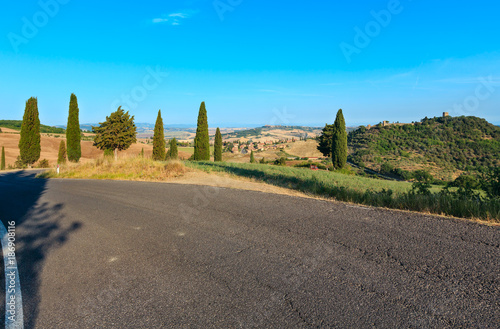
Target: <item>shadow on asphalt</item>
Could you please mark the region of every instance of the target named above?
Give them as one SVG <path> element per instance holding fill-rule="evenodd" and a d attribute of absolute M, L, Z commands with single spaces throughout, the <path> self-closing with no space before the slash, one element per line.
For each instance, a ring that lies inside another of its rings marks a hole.
<path fill-rule="evenodd" d="M 48 180 L 35 178 L 37 172 L 29 171 L 20 171 L 0 174 L 0 219 L 7 228 L 7 221 L 16 221 L 16 255 L 20 277 L 23 302 L 24 324 L 25 328 L 34 328 L 39 311 L 38 307 L 40 300 L 39 292 L 40 284 L 40 274 L 43 269 L 43 263 L 48 253 L 53 249 L 61 246 L 66 242 L 70 234 L 81 227 L 81 223 L 74 222 L 68 227 L 62 227 L 60 223 L 64 216 L 62 212 L 64 204 L 51 204 L 40 201 L 41 196 L 46 192 Z M 5 281 L 3 259 L 1 259 L 2 266 L 0 277 L 0 306 L 0 327 L 4 327 L 5 301 Z"/>

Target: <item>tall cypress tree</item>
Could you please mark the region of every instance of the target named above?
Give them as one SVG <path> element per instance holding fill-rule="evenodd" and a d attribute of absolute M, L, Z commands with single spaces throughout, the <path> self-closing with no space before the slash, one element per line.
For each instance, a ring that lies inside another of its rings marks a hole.
<path fill-rule="evenodd" d="M 41 138 L 40 133 L 40 124 L 37 103 L 37 98 L 31 97 L 26 103 L 21 129 L 19 145 L 20 153 L 20 158 L 22 162 L 30 166 L 40 158 L 41 146 L 40 142 Z"/>
<path fill-rule="evenodd" d="M 79 120 L 79 111 L 77 99 L 76 95 L 72 93 L 70 99 L 68 120 L 66 132 L 67 142 L 67 156 L 69 161 L 74 162 L 78 162 L 81 157 L 81 136 Z"/>
<path fill-rule="evenodd" d="M 166 145 L 164 137 L 164 130 L 163 121 L 161 115 L 161 110 L 159 110 L 154 130 L 153 143 L 153 154 L 152 156 L 153 160 L 161 161 L 165 159 L 165 149 Z"/>
<path fill-rule="evenodd" d="M 173 160 L 178 159 L 178 153 L 177 142 L 176 138 L 173 138 L 169 143 L 169 150 L 167 154 L 167 159 L 171 159 Z"/>
<path fill-rule="evenodd" d="M 210 153 L 209 136 L 208 125 L 207 112 L 205 106 L 205 102 L 201 102 L 198 118 L 196 135 L 194 143 L 194 160 L 199 161 L 204 161 L 210 160 Z"/>
<path fill-rule="evenodd" d="M 66 154 L 67 156 L 66 148 L 64 140 L 61 140 L 60 147 L 59 145 L 58 158 L 57 163 L 60 164 L 65 164 L 66 162 Z"/>
<path fill-rule="evenodd" d="M 222 161 L 222 138 L 221 133 L 219 127 L 217 127 L 215 136 L 214 145 L 214 160 L 215 162 L 219 162 Z"/>
<path fill-rule="evenodd" d="M 332 161 L 334 168 L 339 169 L 345 167 L 347 160 L 347 135 L 345 122 L 343 114 L 341 108 L 337 113 L 336 118 L 334 124 L 332 138 Z"/>
<path fill-rule="evenodd" d="M 5 170 L 6 168 L 5 151 L 4 147 L 2 146 L 1 160 L 0 165 L 0 170 Z"/>
<path fill-rule="evenodd" d="M 256 163 L 256 161 L 254 157 L 254 153 L 252 149 L 250 156 L 250 163 Z"/>

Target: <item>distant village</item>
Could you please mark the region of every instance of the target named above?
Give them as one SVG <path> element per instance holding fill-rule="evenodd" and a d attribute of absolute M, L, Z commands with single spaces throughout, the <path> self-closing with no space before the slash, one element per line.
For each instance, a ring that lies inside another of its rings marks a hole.
<path fill-rule="evenodd" d="M 294 137 L 290 139 L 283 139 L 276 141 L 271 140 L 262 142 L 254 142 L 248 141 L 244 142 L 238 141 L 224 141 L 223 144 L 225 152 L 230 152 L 234 154 L 240 153 L 243 154 L 247 154 L 253 151 L 277 150 L 286 148 L 288 143 L 293 143 L 297 141 Z"/>

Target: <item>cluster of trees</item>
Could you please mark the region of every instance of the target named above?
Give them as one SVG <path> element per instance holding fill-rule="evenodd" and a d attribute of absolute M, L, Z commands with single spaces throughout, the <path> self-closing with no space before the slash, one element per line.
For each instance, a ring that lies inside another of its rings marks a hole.
<path fill-rule="evenodd" d="M 41 151 L 41 132 L 48 132 L 57 133 L 64 132 L 64 129 L 45 126 L 40 124 L 37 98 L 32 97 L 26 101 L 23 119 L 20 126 L 20 140 L 18 145 L 20 154 L 16 162 L 16 166 L 23 167 L 30 167 L 39 160 Z M 66 161 L 66 153 L 70 161 L 78 162 L 81 156 L 80 134 L 79 121 L 78 117 L 79 113 L 76 96 L 72 94 L 70 100 L 68 122 L 68 126 L 66 130 L 66 146 L 62 140 L 59 150 L 58 163 L 62 163 Z M 3 147 L 0 169 L 5 170 L 5 152 Z M 15 128 L 17 127 L 17 121 L 9 121 L 8 126 Z M 47 167 L 47 160 L 41 160 L 40 167 Z M 45 130 L 40 128 L 45 127 Z"/>
<path fill-rule="evenodd" d="M 117 152 L 123 150 L 128 149 L 130 145 L 136 142 L 136 127 L 134 123 L 134 117 L 120 107 L 108 117 L 106 117 L 106 121 L 101 123 L 99 127 L 92 127 L 93 131 L 96 135 L 94 139 L 94 146 L 109 153 L 113 152 L 116 159 L 117 157 Z M 194 153 L 192 159 L 196 161 L 206 161 L 210 160 L 210 145 L 207 114 L 205 102 L 202 102 L 199 109 L 197 129 L 194 144 Z M 167 159 L 178 159 L 178 154 L 177 141 L 174 137 L 169 143 L 169 149 L 167 153 L 166 148 L 166 142 L 164 136 L 164 127 L 160 109 L 159 109 L 154 129 L 153 144 L 153 159 L 159 161 Z M 214 161 L 222 161 L 222 139 L 220 129 L 217 127 L 214 146 Z"/>
<path fill-rule="evenodd" d="M 357 165 L 373 167 L 379 157 L 384 162 L 388 159 L 406 159 L 406 162 L 421 161 L 435 164 L 441 168 L 448 168 L 453 171 L 458 170 L 478 172 L 485 168 L 500 166 L 500 128 L 489 123 L 482 118 L 461 116 L 461 117 L 424 118 L 419 122 L 412 124 L 383 126 L 379 125 L 368 129 L 362 127 L 348 134 L 349 147 L 353 151 L 349 159 Z"/>
<path fill-rule="evenodd" d="M 107 154 L 113 154 L 116 160 L 117 152 L 128 149 L 136 141 L 136 127 L 134 123 L 134 116 L 130 116 L 129 111 L 125 112 L 121 106 L 96 127 L 91 127 L 95 135 L 93 145 L 102 150 Z M 19 146 L 20 155 L 16 164 L 20 166 L 31 166 L 40 159 L 41 145 L 41 134 L 37 98 L 31 97 L 26 103 L 25 110 L 20 128 L 21 129 Z M 78 162 L 81 157 L 81 132 L 79 122 L 79 109 L 76 95 L 71 94 L 69 108 L 68 122 L 66 130 L 66 142 L 61 141 L 58 154 L 58 164 L 63 164 L 68 160 L 72 162 Z M 198 117 L 198 123 L 194 145 L 194 160 L 210 160 L 210 152 L 207 115 L 204 101 L 202 101 Z M 166 143 L 164 137 L 163 121 L 159 110 L 154 132 L 153 143 L 153 160 L 178 159 L 177 141 L 174 137 L 169 143 L 169 149 L 166 153 Z M 218 127 L 215 138 L 214 161 L 222 161 L 222 136 Z M 5 151 L 3 146 L 0 165 L 1 170 L 5 169 Z"/>
<path fill-rule="evenodd" d="M 317 149 L 326 157 L 331 157 L 333 166 L 336 169 L 341 169 L 346 166 L 347 158 L 347 132 L 344 117 L 341 108 L 337 113 L 334 124 L 326 124 L 322 131 L 322 134 L 318 138 L 318 145 Z"/>
<path fill-rule="evenodd" d="M 113 154 L 116 160 L 118 151 L 125 150 L 137 141 L 136 136 L 136 128 L 133 116 L 123 110 L 121 106 L 96 127 L 91 127 L 95 136 L 93 145 L 102 150 L 107 154 Z M 40 123 L 36 97 L 32 97 L 26 102 L 26 106 L 21 127 L 21 138 L 19 143 L 20 155 L 20 162 L 29 166 L 39 160 L 41 148 L 40 143 Z M 318 149 L 331 157 L 335 168 L 342 168 L 346 165 L 347 153 L 347 138 L 344 118 L 341 110 L 339 110 L 334 125 L 325 125 Z M 79 109 L 76 95 L 71 94 L 69 107 L 68 122 L 66 132 L 66 143 L 61 141 L 58 154 L 58 164 L 63 164 L 68 160 L 72 162 L 78 162 L 81 157 L 81 132 L 79 122 Z M 207 113 L 204 101 L 200 106 L 192 159 L 196 161 L 210 161 L 210 146 Z M 166 150 L 166 142 L 164 136 L 164 127 L 160 109 L 159 110 L 154 130 L 153 143 L 153 160 L 177 159 L 178 155 L 177 142 L 175 138 L 170 141 L 168 152 Z M 222 161 L 223 144 L 220 129 L 217 127 L 214 143 L 214 161 Z M 249 161 L 254 164 L 256 161 L 252 150 Z M 4 150 L 2 152 L 2 165 L 5 161 Z"/>
<path fill-rule="evenodd" d="M 456 200 L 464 202 L 473 202 L 480 205 L 488 203 L 492 204 L 500 202 L 500 167 L 491 167 L 484 170 L 480 173 L 473 174 L 469 173 L 465 173 L 461 175 L 453 181 L 447 183 L 437 195 L 446 197 L 452 200 Z M 414 180 L 410 194 L 426 195 L 430 197 L 431 193 L 430 189 L 434 179 L 430 173 L 424 170 L 418 170 L 413 172 Z M 450 188 L 454 188 L 452 191 Z"/>

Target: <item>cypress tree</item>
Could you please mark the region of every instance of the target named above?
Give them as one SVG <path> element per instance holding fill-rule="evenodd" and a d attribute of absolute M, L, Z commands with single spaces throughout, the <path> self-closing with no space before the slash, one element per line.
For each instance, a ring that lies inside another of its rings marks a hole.
<path fill-rule="evenodd" d="M 78 162 L 81 156 L 81 135 L 79 121 L 79 111 L 77 99 L 76 95 L 72 93 L 70 99 L 68 120 L 66 132 L 67 142 L 67 156 L 69 161 L 74 162 Z"/>
<path fill-rule="evenodd" d="M 215 162 L 219 162 L 222 161 L 222 138 L 221 133 L 219 127 L 217 127 L 215 136 L 214 145 L 214 160 Z"/>
<path fill-rule="evenodd" d="M 177 142 L 176 138 L 173 138 L 169 143 L 169 150 L 167 155 L 167 159 L 171 159 L 173 160 L 178 159 L 178 153 Z"/>
<path fill-rule="evenodd" d="M 6 168 L 5 151 L 4 147 L 2 145 L 1 161 L 0 166 L 0 170 L 5 170 Z"/>
<path fill-rule="evenodd" d="M 60 146 L 59 147 L 58 158 L 57 163 L 60 164 L 65 164 L 66 162 L 66 146 L 64 140 L 61 140 Z"/>
<path fill-rule="evenodd" d="M 255 152 L 251 151 L 250 158 L 250 163 L 256 163 L 256 161 L 254 157 L 254 153 Z"/>
<path fill-rule="evenodd" d="M 345 167 L 347 160 L 347 135 L 345 122 L 343 114 L 341 108 L 337 113 L 336 118 L 334 124 L 332 138 L 332 161 L 334 168 L 339 169 Z"/>
<path fill-rule="evenodd" d="M 206 161 L 210 160 L 210 155 L 209 134 L 208 127 L 207 112 L 205 106 L 205 102 L 201 102 L 198 118 L 196 135 L 194 143 L 195 143 L 194 148 L 194 160 L 199 161 Z"/>
<path fill-rule="evenodd" d="M 317 149 L 326 157 L 331 157 L 332 153 L 332 147 L 333 131 L 334 125 L 325 124 L 325 127 L 323 128 L 322 133 L 319 137 Z"/>
<path fill-rule="evenodd" d="M 37 103 L 37 98 L 31 97 L 26 103 L 21 129 L 19 145 L 21 162 L 30 166 L 40 158 L 41 147 L 40 140 L 41 139 L 40 132 L 40 124 Z"/>
<path fill-rule="evenodd" d="M 155 160 L 160 161 L 165 159 L 165 149 L 166 145 L 164 137 L 164 130 L 163 121 L 161 115 L 161 110 L 159 110 L 154 130 L 153 143 L 153 157 L 152 155 L 153 160 Z"/>

